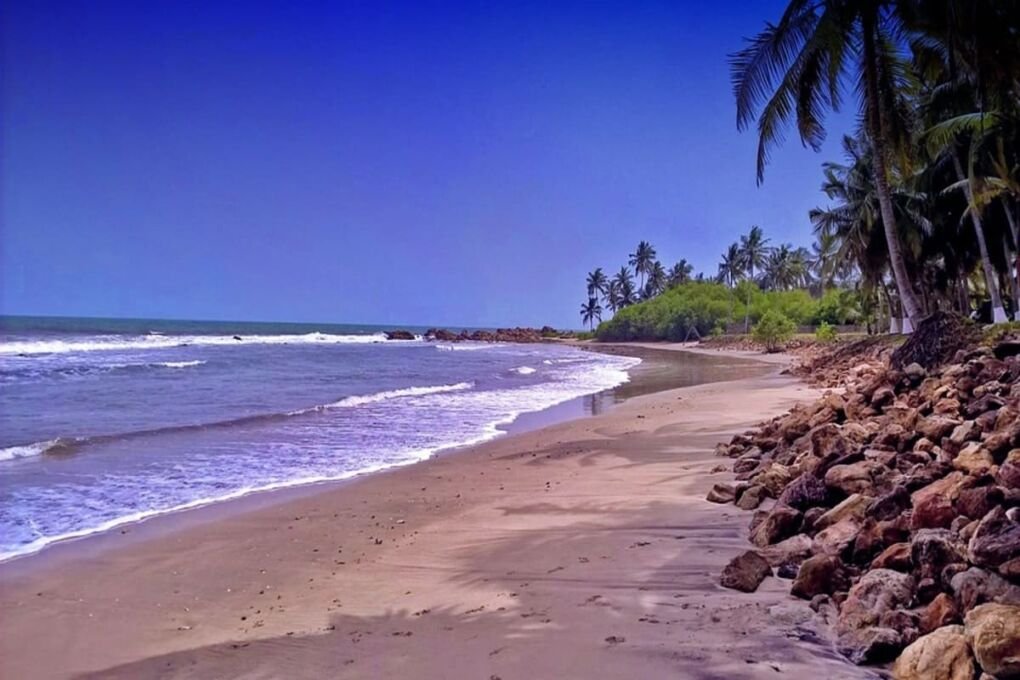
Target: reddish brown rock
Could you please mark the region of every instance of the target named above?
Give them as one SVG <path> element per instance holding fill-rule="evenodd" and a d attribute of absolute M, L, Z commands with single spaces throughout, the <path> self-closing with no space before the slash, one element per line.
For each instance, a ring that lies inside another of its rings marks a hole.
<path fill-rule="evenodd" d="M 961 490 L 955 506 L 964 517 L 972 519 L 980 519 L 993 509 L 1003 503 L 1004 497 L 1003 490 L 997 486 L 985 486 Z"/>
<path fill-rule="evenodd" d="M 723 570 L 720 580 L 721 586 L 745 592 L 753 592 L 767 576 L 771 575 L 771 567 L 765 558 L 759 553 L 755 551 L 746 551 L 731 560 Z"/>
<path fill-rule="evenodd" d="M 817 555 L 807 559 L 801 564 L 791 588 L 791 595 L 805 599 L 811 599 L 820 594 L 831 595 L 836 592 L 846 590 L 850 584 L 848 574 L 844 565 L 837 557 L 829 555 Z"/>
<path fill-rule="evenodd" d="M 940 593 L 920 612 L 919 627 L 921 634 L 927 634 L 943 626 L 960 622 L 960 612 L 954 599 L 946 593 Z"/>
<path fill-rule="evenodd" d="M 873 569 L 891 569 L 902 572 L 909 572 L 912 567 L 911 554 L 911 544 L 907 542 L 899 542 L 889 546 L 878 555 L 871 563 L 870 567 Z"/>
<path fill-rule="evenodd" d="M 967 549 L 967 555 L 970 561 L 979 566 L 993 568 L 1020 556 L 1020 524 L 1008 518 L 1005 509 L 999 506 L 988 513 L 979 523 L 969 541 Z"/>
<path fill-rule="evenodd" d="M 800 512 L 787 506 L 776 505 L 768 514 L 751 532 L 750 539 L 753 544 L 762 547 L 776 543 L 797 533 L 802 517 Z"/>

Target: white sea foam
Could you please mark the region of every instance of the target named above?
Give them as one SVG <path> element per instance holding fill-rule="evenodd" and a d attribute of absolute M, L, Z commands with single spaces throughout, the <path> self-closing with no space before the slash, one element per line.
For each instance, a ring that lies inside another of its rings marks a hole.
<path fill-rule="evenodd" d="M 413 343 L 421 340 L 387 340 L 384 333 L 341 335 L 314 332 L 300 335 L 250 335 L 246 336 L 210 335 L 177 336 L 147 335 L 127 338 L 115 336 L 94 336 L 78 338 L 71 340 L 31 340 L 0 343 L 0 355 L 15 355 L 54 354 L 78 352 L 128 350 L 162 349 L 187 345 L 206 346 L 253 344 L 357 344 L 380 343 Z"/>
<path fill-rule="evenodd" d="M 182 368 L 193 367 L 206 364 L 208 362 L 201 360 L 191 360 L 189 361 L 175 361 L 159 362 L 153 365 L 168 368 Z"/>
<path fill-rule="evenodd" d="M 448 344 L 437 344 L 433 346 L 440 351 L 474 351 L 490 349 L 503 346 L 501 343 L 468 343 Z"/>
<path fill-rule="evenodd" d="M 535 368 L 528 366 L 520 366 L 511 370 L 520 375 L 528 375 L 533 374 L 537 371 Z"/>
<path fill-rule="evenodd" d="M 328 404 L 292 411 L 287 415 L 296 415 L 338 408 L 348 408 L 395 399 L 471 389 L 474 383 L 462 382 L 454 384 L 431 386 L 415 386 L 365 395 L 359 395 L 349 396 Z"/>
<path fill-rule="evenodd" d="M 7 447 L 0 450 L 0 461 L 7 461 L 22 458 L 32 457 L 44 454 L 46 451 L 63 446 L 63 440 L 59 439 L 53 439 L 45 441 L 24 445 Z"/>

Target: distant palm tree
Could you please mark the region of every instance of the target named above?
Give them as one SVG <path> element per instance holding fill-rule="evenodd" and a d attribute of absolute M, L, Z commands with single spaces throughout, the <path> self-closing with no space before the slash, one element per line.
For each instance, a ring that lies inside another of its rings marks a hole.
<path fill-rule="evenodd" d="M 644 286 L 645 276 L 651 272 L 652 266 L 656 259 L 656 252 L 650 243 L 642 240 L 639 243 L 636 250 L 629 258 L 629 264 L 634 267 L 634 271 L 640 278 L 639 288 L 643 290 Z"/>
<path fill-rule="evenodd" d="M 770 250 L 768 246 L 769 239 L 765 238 L 761 227 L 756 225 L 751 228 L 748 234 L 740 238 L 740 253 L 743 267 L 751 281 L 755 280 L 755 269 L 761 270 L 764 266 Z"/>
<path fill-rule="evenodd" d="M 666 287 L 668 280 L 667 272 L 661 262 L 657 261 L 653 262 L 648 275 L 648 280 L 643 293 L 644 299 L 649 299 L 661 293 Z"/>
<path fill-rule="evenodd" d="M 616 275 L 613 280 L 616 284 L 619 296 L 619 307 L 621 308 L 629 305 L 635 303 L 635 291 L 633 279 L 630 270 L 624 265 Z"/>
<path fill-rule="evenodd" d="M 596 298 L 592 297 L 587 302 L 581 306 L 581 314 L 583 323 L 589 325 L 590 330 L 593 331 L 595 322 L 601 320 L 602 309 Z"/>
<path fill-rule="evenodd" d="M 586 283 L 587 285 L 587 291 L 589 298 L 598 298 L 605 294 L 608 280 L 600 266 L 588 274 Z"/>
<path fill-rule="evenodd" d="M 623 307 L 621 295 L 620 287 L 616 279 L 614 279 L 609 281 L 606 287 L 605 300 L 610 311 L 615 314 L 619 309 Z"/>
<path fill-rule="evenodd" d="M 689 282 L 693 271 L 693 266 L 687 262 L 687 260 L 682 258 L 670 269 L 668 277 L 668 287 L 671 288 Z"/>
<path fill-rule="evenodd" d="M 740 247 L 737 243 L 732 243 L 723 255 L 718 267 L 718 279 L 732 288 L 742 278 L 744 270 L 743 261 L 743 256 L 741 252 Z"/>

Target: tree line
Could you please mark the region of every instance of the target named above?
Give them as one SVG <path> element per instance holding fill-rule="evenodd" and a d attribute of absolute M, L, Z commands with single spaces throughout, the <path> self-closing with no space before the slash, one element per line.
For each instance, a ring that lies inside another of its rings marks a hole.
<path fill-rule="evenodd" d="M 755 126 L 758 134 L 757 177 L 761 185 L 771 154 L 791 124 L 803 143 L 817 150 L 825 137 L 825 113 L 854 105 L 859 113 L 855 131 L 841 140 L 842 159 L 822 164 L 822 190 L 829 201 L 807 215 L 815 238 L 811 250 L 784 243 L 773 248 L 757 226 L 723 252 L 715 279 L 731 288 L 750 283 L 765 291 L 803 289 L 817 296 L 834 287 L 855 291 L 865 317 L 891 332 L 908 332 L 929 312 L 947 308 L 998 323 L 1016 315 L 1020 300 L 1020 25 L 1014 0 L 793 0 L 778 19 L 753 38 L 730 61 L 739 130 Z M 651 299 L 689 280 L 707 281 L 684 260 L 666 271 L 649 243 L 642 241 L 621 270 L 609 278 L 598 268 L 587 276 L 587 303 L 582 306 L 582 320 L 592 328 L 608 308 L 613 314 L 630 305 Z"/>

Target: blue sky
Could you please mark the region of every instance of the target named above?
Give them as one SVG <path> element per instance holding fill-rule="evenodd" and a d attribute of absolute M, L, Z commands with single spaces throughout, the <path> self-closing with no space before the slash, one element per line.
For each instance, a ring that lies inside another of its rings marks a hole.
<path fill-rule="evenodd" d="M 836 118 L 822 154 L 802 148 L 792 131 L 759 189 L 754 182 L 754 132 L 737 133 L 726 56 L 782 11 L 783 2 L 359 3 L 96 2 L 11 0 L 0 7 L 3 68 L 0 179 L 0 310 L 24 314 L 464 325 L 546 324 L 577 327 L 585 273 L 596 266 L 616 271 L 640 238 L 652 241 L 666 265 L 684 256 L 698 269 L 714 274 L 721 251 L 754 223 L 774 240 L 809 245 L 808 209 L 822 202 L 820 163 L 837 157 L 839 135 L 852 121 L 852 111 Z"/>

